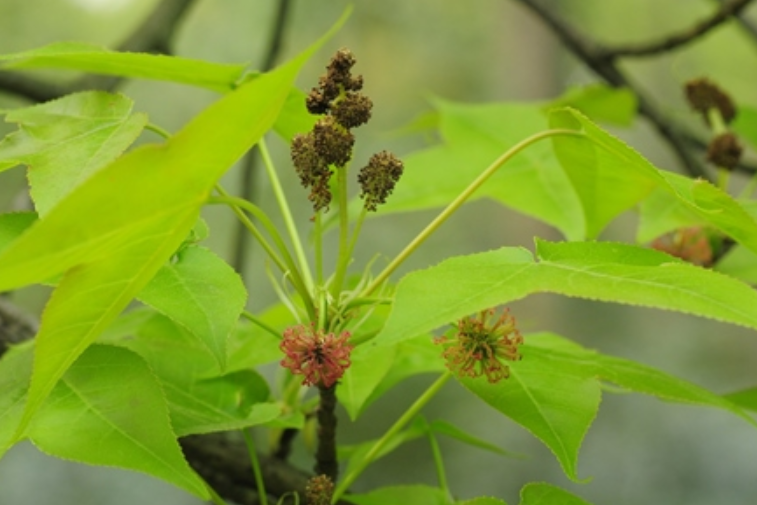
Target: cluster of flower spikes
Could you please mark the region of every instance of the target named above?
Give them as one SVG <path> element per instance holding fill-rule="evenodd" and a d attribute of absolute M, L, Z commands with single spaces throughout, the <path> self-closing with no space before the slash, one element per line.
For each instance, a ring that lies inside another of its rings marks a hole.
<path fill-rule="evenodd" d="M 341 49 L 332 57 L 325 74 L 320 77 L 318 87 L 312 89 L 306 100 L 307 109 L 312 114 L 322 116 L 309 133 L 295 135 L 291 147 L 291 157 L 303 187 L 311 189 L 309 197 L 315 212 L 328 208 L 332 198 L 329 182 L 333 172 L 330 166 L 343 167 L 351 160 L 354 141 L 352 129 L 366 123 L 371 117 L 372 101 L 360 92 L 363 86 L 362 76 L 352 76 L 351 69 L 357 61 L 348 49 Z M 384 203 L 386 198 L 392 191 L 403 170 L 402 162 L 392 154 L 385 151 L 373 156 L 366 167 L 360 170 L 358 181 L 362 189 L 360 196 L 365 200 L 365 209 L 376 211 L 376 204 Z"/>
<path fill-rule="evenodd" d="M 712 127 L 709 114 L 712 109 L 717 110 L 725 124 L 729 124 L 736 116 L 736 108 L 730 96 L 709 80 L 703 78 L 690 81 L 685 85 L 685 94 L 691 107 L 702 114 L 707 125 Z M 708 147 L 707 159 L 716 166 L 731 170 L 737 166 L 741 158 L 743 150 L 735 135 L 730 132 L 722 132 L 713 137 Z"/>
<path fill-rule="evenodd" d="M 308 326 L 298 325 L 287 328 L 284 332 L 280 347 L 285 356 L 280 363 L 283 367 L 288 368 L 294 375 L 304 375 L 303 385 L 329 388 L 337 383 L 351 363 L 350 356 L 353 347 L 347 343 L 351 333 L 345 331 L 338 335 L 317 330 L 313 324 Z"/>
<path fill-rule="evenodd" d="M 456 332 L 453 337 L 442 336 L 436 339 L 436 343 L 444 346 L 443 356 L 449 369 L 460 376 L 474 378 L 485 375 L 490 383 L 496 383 L 509 377 L 510 371 L 505 361 L 516 361 L 522 358 L 517 348 L 524 342 L 522 336 L 516 327 L 514 318 L 506 308 L 498 312 L 493 307 L 474 315 L 463 318 L 454 325 Z"/>

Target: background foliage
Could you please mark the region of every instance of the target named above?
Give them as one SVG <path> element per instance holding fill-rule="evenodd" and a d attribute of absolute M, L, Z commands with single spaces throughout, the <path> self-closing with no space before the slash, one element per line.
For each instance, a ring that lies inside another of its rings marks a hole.
<path fill-rule="evenodd" d="M 424 144 L 420 137 L 381 136 L 430 109 L 428 94 L 434 106 L 452 108 L 448 101 L 503 101 L 553 98 L 571 84 L 586 83 L 594 78 L 525 11 L 512 2 L 490 1 L 471 6 L 450 2 L 399 2 L 357 5 L 353 19 L 312 62 L 323 61 L 333 48 L 348 44 L 357 55 L 377 108 L 376 120 L 358 142 L 366 153 L 387 142 L 407 151 Z M 756 440 L 746 423 L 717 411 L 665 405 L 643 397 L 607 397 L 582 452 L 580 476 L 594 476 L 594 483 L 580 487 L 580 494 L 595 503 L 618 503 L 619 494 L 629 503 L 655 501 L 670 503 L 741 503 L 755 492 L 748 465 Z M 754 369 L 754 340 L 751 332 L 709 321 L 659 312 L 539 295 L 512 305 L 526 329 L 551 330 L 608 353 L 639 360 L 723 393 L 751 385 L 748 372 Z M 571 489 L 554 457 L 516 425 L 494 416 L 479 402 L 472 402 L 453 386 L 429 408 L 428 417 L 442 417 L 466 426 L 498 446 L 535 456 L 524 462 L 475 451 L 452 441 L 442 441 L 454 487 L 463 496 L 493 494 L 515 502 L 521 483 L 533 480 L 529 473 Z M 752 62 L 754 52 L 737 26 L 725 26 L 699 43 L 654 60 L 623 63 L 674 117 L 692 118 L 680 97 L 681 81 L 704 73 L 717 79 L 742 104 L 753 104 L 754 65 L 729 65 L 721 53 Z M 108 10 L 87 10 L 84 3 L 4 2 L 3 54 L 59 40 L 80 39 L 115 45 L 129 32 L 129 17 L 135 26 L 153 5 L 146 2 L 111 3 Z M 204 2 L 198 2 L 184 20 L 174 45 L 177 54 L 222 62 L 261 61 L 273 5 L 265 2 Z M 454 218 L 405 268 L 429 267 L 448 255 L 505 246 L 530 246 L 533 234 L 554 240 L 558 235 L 542 225 L 483 200 Z M 559 13 L 606 41 L 638 40 L 655 34 L 663 17 L 671 31 L 711 12 L 713 2 L 702 1 L 686 4 L 579 2 L 562 2 Z M 160 124 L 176 128 L 212 100 L 211 93 L 174 85 L 134 81 L 123 90 Z M 296 4 L 284 54 L 290 56 L 319 36 L 344 5 Z M 432 214 L 401 218 L 406 228 L 399 228 L 391 216 L 369 223 L 358 256 L 365 262 L 380 245 L 398 250 Z M 361 482 L 367 487 L 388 483 L 413 483 L 425 477 L 415 465 L 403 466 L 427 450 L 419 441 L 389 456 Z M 617 131 L 663 169 L 676 163 L 642 120 Z M 407 403 L 397 391 L 377 403 L 345 441 L 356 441 L 386 424 L 382 416 L 396 414 Z M 224 257 L 231 257 L 232 230 L 227 215 L 211 210 L 205 214 L 212 230 L 211 243 Z M 28 456 L 20 452 L 0 461 L 0 479 L 10 487 Z M 612 226 L 602 238 L 633 239 L 631 215 Z M 15 300 L 32 310 L 39 307 L 39 289 L 15 293 Z M 8 203 L 22 184 L 20 172 L 1 188 Z M 300 78 L 304 87 L 321 71 L 321 64 L 311 63 Z M 247 303 L 258 310 L 272 301 L 260 295 Z M 566 233 L 574 226 L 562 211 L 552 211 L 555 220 L 565 220 Z M 37 485 L 19 486 L 18 496 L 28 498 Z M 521 126 L 528 112 L 506 111 Z M 407 390 L 418 392 L 424 385 L 423 377 L 412 381 Z M 61 466 L 69 483 L 79 468 Z M 285 148 L 281 143 L 273 148 L 285 167 Z M 261 283 L 254 275 L 255 262 L 247 270 L 248 283 Z M 108 491 L 96 501 L 117 500 L 117 493 Z M 5 107 L 19 104 L 12 96 L 1 96 Z M 493 466 L 512 478 L 491 478 Z M 238 173 L 230 172 L 224 183 L 234 185 Z M 83 487 L 96 493 L 98 483 L 90 483 Z M 72 496 L 71 503 L 82 503 L 82 496 Z M 262 193 L 261 205 L 273 206 Z"/>

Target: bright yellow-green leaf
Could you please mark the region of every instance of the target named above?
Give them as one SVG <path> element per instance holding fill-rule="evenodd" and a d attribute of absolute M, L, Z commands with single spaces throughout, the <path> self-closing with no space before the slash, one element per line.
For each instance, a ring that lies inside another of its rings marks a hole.
<path fill-rule="evenodd" d="M 147 122 L 146 114 L 131 114 L 132 100 L 120 94 L 114 94 L 101 91 L 88 91 L 65 96 L 59 99 L 25 108 L 12 110 L 6 116 L 6 122 L 18 123 L 19 130 L 8 135 L 0 143 L 0 169 L 22 164 L 28 166 L 28 178 L 31 188 L 31 195 L 38 213 L 43 216 L 61 199 L 95 172 L 107 165 L 126 150 L 138 136 Z"/>
<path fill-rule="evenodd" d="M 203 87 L 222 92 L 229 91 L 242 76 L 246 68 L 245 64 L 232 65 L 215 63 L 173 56 L 143 53 L 113 51 L 98 45 L 75 42 L 57 42 L 36 49 L 12 54 L 0 55 L 0 64 L 8 68 L 52 68 L 83 71 L 90 73 L 171 81 Z"/>
<path fill-rule="evenodd" d="M 637 110 L 637 100 L 633 92 L 625 88 L 617 88 L 604 84 L 593 84 L 591 85 L 571 88 L 562 95 L 551 102 L 544 108 L 571 107 L 580 111 L 594 121 L 604 122 L 624 126 L 630 126 L 635 118 Z"/>

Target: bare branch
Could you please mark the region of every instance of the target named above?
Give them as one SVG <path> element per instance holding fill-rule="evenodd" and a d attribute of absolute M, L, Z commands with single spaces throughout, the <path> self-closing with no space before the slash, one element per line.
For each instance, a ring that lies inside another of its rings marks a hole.
<path fill-rule="evenodd" d="M 648 118 L 679 159 L 686 171 L 693 177 L 709 178 L 700 159 L 694 156 L 687 147 L 687 143 L 681 131 L 657 109 L 639 86 L 635 84 L 620 71 L 613 60 L 605 57 L 608 50 L 596 42 L 589 39 L 577 31 L 556 14 L 554 10 L 546 7 L 537 0 L 517 0 L 541 18 L 573 53 L 577 56 L 600 77 L 613 87 L 625 87 L 632 91 L 637 97 L 640 113 Z"/>
<path fill-rule="evenodd" d="M 713 29 L 727 21 L 733 16 L 738 16 L 753 0 L 733 0 L 722 2 L 719 9 L 708 18 L 697 23 L 690 28 L 679 33 L 668 36 L 658 40 L 645 43 L 613 46 L 605 48 L 597 56 L 602 59 L 613 60 L 619 57 L 639 57 L 655 55 L 660 53 L 667 52 L 692 42 L 698 39 Z"/>
<path fill-rule="evenodd" d="M 170 53 L 170 40 L 183 16 L 195 0 L 163 0 L 136 30 L 117 48 L 121 51 Z M 114 76 L 92 75 L 85 76 L 71 84 L 64 86 L 35 78 L 28 75 L 10 71 L 0 71 L 0 91 L 6 92 L 36 102 L 48 101 L 74 92 L 89 89 L 113 90 L 119 86 L 123 79 Z"/>

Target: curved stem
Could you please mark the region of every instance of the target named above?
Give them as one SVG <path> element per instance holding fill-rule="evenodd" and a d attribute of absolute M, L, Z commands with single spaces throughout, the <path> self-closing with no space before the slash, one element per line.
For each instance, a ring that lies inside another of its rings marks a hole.
<path fill-rule="evenodd" d="M 289 252 L 275 227 L 270 221 L 263 211 L 249 201 L 239 198 L 230 196 L 218 183 L 215 189 L 222 195 L 209 198 L 207 202 L 211 204 L 222 204 L 229 205 L 244 225 L 262 246 L 271 259 L 282 272 L 289 274 L 292 284 L 300 295 L 309 314 L 313 314 L 313 302 L 310 291 L 305 284 L 300 273 Z M 271 236 L 284 258 L 279 256 L 270 244 L 245 214 L 243 209 L 249 212 L 259 219 Z"/>
<path fill-rule="evenodd" d="M 368 296 L 374 291 L 431 235 L 456 211 L 460 208 L 471 195 L 502 166 L 512 158 L 526 148 L 539 141 L 548 138 L 561 135 L 570 136 L 585 136 L 580 131 L 564 129 L 551 129 L 530 136 L 512 147 L 498 158 L 467 187 L 423 230 L 419 233 L 361 293 L 361 297 Z"/>
<path fill-rule="evenodd" d="M 246 429 L 242 429 L 241 431 L 247 447 L 253 472 L 260 503 L 262 505 L 268 505 L 268 500 L 260 464 L 257 454 L 252 436 Z"/>
<path fill-rule="evenodd" d="M 323 276 L 323 236 L 322 213 L 317 211 L 314 217 L 314 252 L 315 258 L 316 282 L 318 286 L 323 286 L 324 277 Z"/>
<path fill-rule="evenodd" d="M 339 499 L 369 464 L 379 457 L 381 451 L 389 441 L 403 429 L 435 395 L 440 391 L 442 387 L 452 376 L 451 372 L 446 370 L 410 407 L 371 448 L 365 455 L 353 468 L 337 486 L 332 498 L 332 504 L 338 503 Z"/>
<path fill-rule="evenodd" d="M 282 337 L 281 333 L 266 323 L 256 316 L 249 312 L 243 309 L 241 316 L 260 328 L 279 339 L 283 338 Z"/>
<path fill-rule="evenodd" d="M 165 139 L 170 139 L 171 135 L 168 131 L 157 125 L 153 123 L 148 122 L 145 126 L 145 130 L 152 131 L 160 136 Z"/>
<path fill-rule="evenodd" d="M 210 205 L 216 205 L 221 204 L 228 205 L 237 216 L 247 229 L 263 247 L 271 260 L 284 272 L 289 270 L 283 259 L 279 256 L 271 245 L 247 216 L 242 209 L 243 205 L 250 204 L 245 200 L 229 196 L 218 185 L 216 188 L 223 196 L 213 196 L 209 197 L 206 203 Z"/>
<path fill-rule="evenodd" d="M 426 423 L 426 434 L 430 444 L 438 478 L 439 486 L 444 492 L 448 499 L 452 498 L 447 479 L 440 448 L 437 440 L 428 423 Z"/>
<path fill-rule="evenodd" d="M 278 203 L 296 256 L 298 261 L 303 280 L 308 291 L 312 293 L 313 283 L 312 275 L 304 251 L 303 246 L 288 203 L 279 180 L 264 138 L 259 141 L 259 148 L 264 164 L 265 168 L 271 184 L 273 192 Z"/>

